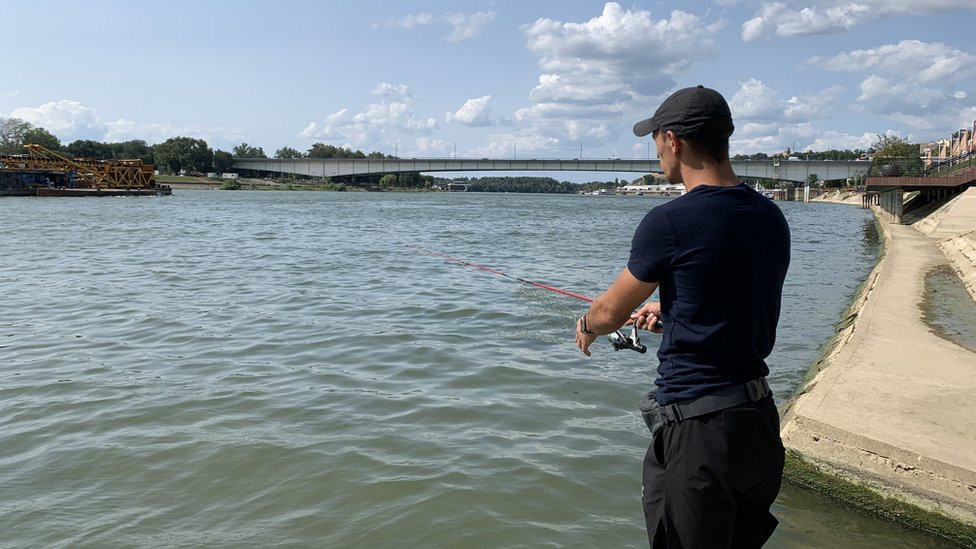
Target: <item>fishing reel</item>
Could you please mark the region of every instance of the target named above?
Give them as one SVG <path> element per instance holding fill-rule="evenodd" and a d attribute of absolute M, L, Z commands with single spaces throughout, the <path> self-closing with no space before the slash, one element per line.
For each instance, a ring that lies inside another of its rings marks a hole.
<path fill-rule="evenodd" d="M 622 349 L 629 349 L 643 354 L 647 352 L 647 347 L 641 343 L 637 331 L 636 323 L 629 336 L 624 335 L 620 330 L 618 330 L 608 335 L 608 339 L 612 344 L 614 351 L 618 351 Z"/>

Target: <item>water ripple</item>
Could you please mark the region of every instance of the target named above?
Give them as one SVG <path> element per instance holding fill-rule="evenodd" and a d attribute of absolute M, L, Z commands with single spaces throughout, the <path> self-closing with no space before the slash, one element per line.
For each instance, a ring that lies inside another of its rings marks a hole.
<path fill-rule="evenodd" d="M 584 197 L 336 193 L 181 192 L 162 200 L 4 200 L 1 290 L 8 300 L 0 311 L 0 483 L 5 489 L 0 511 L 1 546 L 144 546 L 513 547 L 645 547 L 639 504 L 639 471 L 647 436 L 635 403 L 654 378 L 655 357 L 613 352 L 602 341 L 593 359 L 582 358 L 572 344 L 572 322 L 587 304 L 416 252 L 407 242 L 592 296 L 610 284 L 623 264 L 632 229 L 655 200 L 588 200 Z M 873 261 L 862 234 L 869 217 L 860 210 L 783 204 L 794 230 L 794 262 L 786 287 L 782 336 L 771 362 L 774 389 L 783 396 L 798 383 Z M 567 231 L 597 218 L 606 232 Z M 72 219 L 71 230 L 45 220 Z"/>

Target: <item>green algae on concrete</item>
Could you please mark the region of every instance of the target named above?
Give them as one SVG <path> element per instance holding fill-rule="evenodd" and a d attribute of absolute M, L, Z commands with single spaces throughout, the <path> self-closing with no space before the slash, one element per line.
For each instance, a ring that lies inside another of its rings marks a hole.
<path fill-rule="evenodd" d="M 830 464 L 790 449 L 787 456 L 784 478 L 789 484 L 817 492 L 851 507 L 928 535 L 942 542 L 961 547 L 976 547 L 976 525 L 965 523 L 941 513 L 924 509 L 897 497 L 893 497 L 881 487 L 865 484 L 866 479 L 853 471 L 843 471 Z M 820 355 L 812 365 L 806 377 L 789 400 L 781 406 L 781 420 L 784 425 L 794 417 L 796 401 L 809 389 L 811 380 L 841 352 L 852 336 L 865 303 L 874 289 L 885 258 L 892 246 L 892 236 L 888 227 L 879 220 L 875 210 L 875 223 L 881 243 L 876 265 L 855 292 L 853 300 L 835 327 L 835 335 L 822 347 Z"/>
<path fill-rule="evenodd" d="M 959 547 L 976 548 L 976 526 L 966 524 L 952 519 L 944 515 L 925 510 L 908 502 L 892 497 L 886 497 L 864 486 L 848 480 L 805 459 L 797 451 L 787 450 L 784 472 L 784 480 L 790 484 L 814 491 L 834 500 L 841 502 L 853 508 L 900 524 L 913 530 L 922 532 Z"/>

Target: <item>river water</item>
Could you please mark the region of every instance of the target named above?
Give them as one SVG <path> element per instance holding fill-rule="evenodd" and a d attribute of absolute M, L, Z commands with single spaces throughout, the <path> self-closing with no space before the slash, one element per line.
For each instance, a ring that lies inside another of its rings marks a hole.
<path fill-rule="evenodd" d="M 652 381 L 657 359 L 599 344 L 588 359 L 573 346 L 573 322 L 586 303 L 421 253 L 410 244 L 592 296 L 607 288 L 626 262 L 632 230 L 659 198 L 447 193 L 292 193 L 177 190 L 171 198 L 7 199 L 0 202 L 0 455 L 0 547 L 645 547 L 646 541 L 639 501 L 641 460 L 649 437 L 636 411 L 636 402 Z M 878 241 L 869 212 L 842 205 L 780 203 L 793 229 L 793 261 L 786 285 L 780 335 L 771 363 L 771 383 L 781 403 L 801 381 L 877 257 Z M 774 510 L 782 522 L 769 547 L 938 547 L 936 543 L 901 528 L 852 512 L 812 494 L 786 486 Z M 656 349 L 656 335 L 646 334 L 643 342 Z"/>

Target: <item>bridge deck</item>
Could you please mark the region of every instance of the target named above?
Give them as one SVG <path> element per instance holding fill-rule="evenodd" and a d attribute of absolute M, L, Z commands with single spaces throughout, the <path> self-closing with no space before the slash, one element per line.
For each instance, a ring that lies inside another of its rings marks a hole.
<path fill-rule="evenodd" d="M 656 159 L 621 159 L 617 158 L 599 159 L 469 159 L 365 158 L 354 159 L 344 158 L 323 159 L 319 158 L 276 159 L 234 158 L 235 169 L 303 175 L 313 177 L 333 177 L 413 172 L 422 173 L 480 171 L 606 172 L 661 173 L 660 162 Z M 865 174 L 870 165 L 868 161 L 768 160 L 732 160 L 732 167 L 738 176 L 799 182 L 807 182 L 812 175 L 821 180 L 838 180 Z"/>
<path fill-rule="evenodd" d="M 910 176 L 888 177 L 867 177 L 866 182 L 866 191 L 876 191 L 898 188 L 908 191 L 938 188 L 960 188 L 976 183 L 976 168 L 971 168 L 951 175 L 939 176 Z"/>

